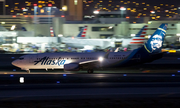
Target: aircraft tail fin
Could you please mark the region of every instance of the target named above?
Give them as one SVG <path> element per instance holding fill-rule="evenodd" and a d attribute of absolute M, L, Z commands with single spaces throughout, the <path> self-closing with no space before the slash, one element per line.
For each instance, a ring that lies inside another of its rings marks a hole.
<path fill-rule="evenodd" d="M 149 26 L 146 25 L 142 27 L 141 30 L 137 33 L 135 37 L 145 37 L 147 31 L 147 27 Z"/>
<path fill-rule="evenodd" d="M 130 41 L 131 46 L 133 44 L 134 45 L 138 45 L 136 44 L 140 45 L 138 44 L 144 44 L 145 40 L 145 37 L 147 29 L 148 26 L 146 25 L 144 26 L 143 26 L 139 32 L 133 37 L 131 43 Z"/>
<path fill-rule="evenodd" d="M 56 37 L 56 35 L 55 35 L 53 27 L 51 25 L 50 29 L 50 33 L 51 37 Z"/>
<path fill-rule="evenodd" d="M 144 45 L 145 49 L 150 53 L 160 53 L 162 48 L 166 32 L 168 24 L 166 23 L 164 23 L 160 25 L 158 29 L 157 27 L 157 29 L 153 34 Z"/>
<path fill-rule="evenodd" d="M 78 33 L 77 37 L 84 37 L 82 38 L 86 37 L 87 26 L 84 26 L 81 30 L 79 34 Z"/>
<path fill-rule="evenodd" d="M 27 31 L 25 27 L 20 28 L 23 30 L 21 31 Z"/>

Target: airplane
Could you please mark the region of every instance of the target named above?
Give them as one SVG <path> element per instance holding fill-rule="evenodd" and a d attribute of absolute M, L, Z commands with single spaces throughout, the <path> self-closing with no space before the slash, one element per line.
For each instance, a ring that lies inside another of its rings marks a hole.
<path fill-rule="evenodd" d="M 88 46 L 92 46 L 94 48 L 104 49 L 110 47 L 115 47 L 115 42 L 122 42 L 122 47 L 126 47 L 126 48 L 130 45 L 134 47 L 135 48 L 139 47 L 141 45 L 146 41 L 145 38 L 147 27 L 147 25 L 145 25 L 133 38 L 123 39 L 125 38 L 118 39 L 114 38 L 110 39 L 91 39 L 85 38 L 86 36 L 86 34 L 87 26 L 85 26 L 86 28 L 82 28 L 82 29 L 78 35 L 77 37 L 82 37 L 80 38 L 61 38 L 61 42 L 66 44 L 68 47 L 72 47 L 76 48 L 87 49 L 84 47 Z"/>
<path fill-rule="evenodd" d="M 154 60 L 162 58 L 163 53 L 161 51 L 163 44 L 167 28 L 168 23 L 164 23 L 159 26 L 159 27 L 143 46 L 134 50 L 125 52 L 102 52 L 82 53 L 49 53 L 31 54 L 22 56 L 12 62 L 12 66 L 13 65 L 22 69 L 23 70 L 25 70 L 30 73 L 30 69 L 47 69 L 45 70 L 52 69 L 64 69 L 65 73 L 67 71 L 78 71 L 82 69 L 87 69 L 88 74 L 89 73 L 93 73 L 95 68 L 119 68 L 121 67 L 135 65 L 144 63 L 151 62 Z"/>
<path fill-rule="evenodd" d="M 51 25 L 50 29 L 50 33 L 51 37 L 56 37 L 56 35 L 55 35 L 53 27 Z"/>
<path fill-rule="evenodd" d="M 132 38 L 128 39 L 123 39 L 123 38 L 119 40 L 122 40 L 122 47 L 126 47 L 127 48 L 129 46 L 136 45 L 140 46 L 138 45 L 143 45 L 146 40 L 145 41 L 145 37 L 147 29 L 148 26 L 147 25 L 143 26 L 139 32 Z M 116 39 L 117 42 L 119 39 Z"/>

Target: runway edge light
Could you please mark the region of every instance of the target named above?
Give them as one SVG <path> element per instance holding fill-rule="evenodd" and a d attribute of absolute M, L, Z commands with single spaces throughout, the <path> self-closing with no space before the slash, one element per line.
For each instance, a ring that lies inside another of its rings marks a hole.
<path fill-rule="evenodd" d="M 19 80 L 20 83 L 24 83 L 24 77 L 20 77 Z"/>
<path fill-rule="evenodd" d="M 175 74 L 172 74 L 172 76 L 175 76 Z"/>

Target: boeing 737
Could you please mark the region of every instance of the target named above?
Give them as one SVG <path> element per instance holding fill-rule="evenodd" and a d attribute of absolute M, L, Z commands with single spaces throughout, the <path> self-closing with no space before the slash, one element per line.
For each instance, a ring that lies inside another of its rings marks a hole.
<path fill-rule="evenodd" d="M 94 69 L 99 68 L 118 68 L 126 66 L 135 65 L 150 62 L 157 59 L 161 58 L 163 54 L 162 53 L 161 51 L 163 44 L 168 24 L 161 24 L 160 26 L 149 39 L 144 45 L 139 48 L 132 51 L 124 52 L 103 52 L 83 53 L 51 53 L 31 54 L 22 56 L 18 59 L 12 62 L 13 65 L 18 67 L 29 72 L 30 72 L 30 69 L 47 69 L 45 70 L 52 69 L 64 69 L 64 71 L 77 71 L 81 69 L 87 69 L 88 74 L 89 73 L 93 73 Z"/>

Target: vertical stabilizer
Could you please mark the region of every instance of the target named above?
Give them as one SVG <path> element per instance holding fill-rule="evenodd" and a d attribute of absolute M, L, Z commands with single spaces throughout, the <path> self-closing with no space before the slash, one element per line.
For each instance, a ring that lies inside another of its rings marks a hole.
<path fill-rule="evenodd" d="M 86 36 L 87 26 L 84 26 L 81 30 L 79 34 L 76 36 L 80 38 L 85 38 Z"/>
<path fill-rule="evenodd" d="M 141 27 L 141 30 L 137 33 L 135 37 L 145 37 L 147 29 L 148 26 L 146 24 L 145 27 L 144 25 L 142 29 Z"/>
<path fill-rule="evenodd" d="M 166 23 L 164 23 L 159 26 L 159 27 L 154 33 L 148 40 L 145 44 L 144 46 L 146 50 L 150 53 L 160 53 L 162 48 L 166 32 L 168 24 Z"/>
<path fill-rule="evenodd" d="M 54 31 L 53 27 L 51 25 L 50 29 L 50 33 L 51 37 L 56 37 Z"/>

